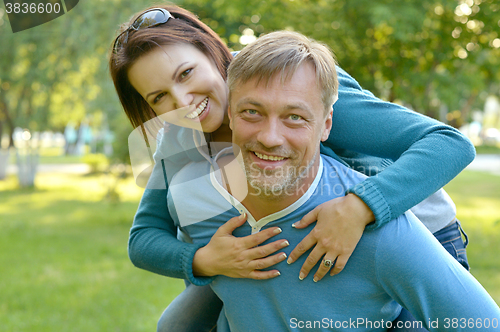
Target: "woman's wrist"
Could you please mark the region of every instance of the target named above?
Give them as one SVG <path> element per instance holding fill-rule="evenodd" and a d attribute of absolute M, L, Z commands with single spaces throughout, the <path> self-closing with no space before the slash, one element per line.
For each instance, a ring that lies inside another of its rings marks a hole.
<path fill-rule="evenodd" d="M 346 197 L 348 201 L 350 206 L 352 207 L 353 211 L 356 211 L 356 215 L 358 216 L 358 220 L 365 226 L 375 221 L 375 217 L 372 211 L 368 206 L 363 200 L 353 193 L 349 193 Z"/>
<path fill-rule="evenodd" d="M 197 250 L 193 258 L 192 269 L 194 277 L 211 277 L 217 275 L 209 268 L 211 267 L 210 260 L 210 255 L 206 255 L 207 248 L 205 246 Z"/>

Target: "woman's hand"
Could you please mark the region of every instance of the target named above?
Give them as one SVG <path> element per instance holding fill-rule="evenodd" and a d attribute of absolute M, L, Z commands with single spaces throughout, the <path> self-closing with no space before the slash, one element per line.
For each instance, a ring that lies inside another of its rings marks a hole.
<path fill-rule="evenodd" d="M 207 245 L 201 248 L 195 253 L 193 261 L 193 274 L 196 276 L 208 276 L 223 275 L 234 278 L 267 279 L 273 278 L 280 275 L 279 270 L 260 271 L 282 261 L 287 257 L 285 253 L 280 253 L 270 256 L 273 253 L 289 245 L 288 241 L 283 239 L 261 246 L 257 246 L 274 236 L 281 233 L 281 229 L 277 227 L 266 229 L 258 233 L 244 237 L 233 237 L 232 232 L 237 228 L 244 224 L 246 220 L 246 214 L 231 219 L 219 228 Z"/>
<path fill-rule="evenodd" d="M 315 282 L 321 280 L 333 265 L 330 274 L 332 276 L 342 271 L 360 239 L 364 230 L 365 226 L 374 220 L 374 215 L 367 205 L 357 196 L 351 193 L 343 197 L 337 198 L 319 205 L 300 220 L 292 226 L 299 228 L 303 228 L 317 220 L 317 224 L 314 228 L 294 249 L 290 254 L 288 262 L 290 264 L 297 260 L 301 255 L 315 245 L 302 267 L 299 276 L 301 280 L 306 277 L 317 262 L 323 258 L 322 263 L 316 272 L 313 279 Z M 331 262 L 331 267 L 323 263 L 327 260 Z"/>

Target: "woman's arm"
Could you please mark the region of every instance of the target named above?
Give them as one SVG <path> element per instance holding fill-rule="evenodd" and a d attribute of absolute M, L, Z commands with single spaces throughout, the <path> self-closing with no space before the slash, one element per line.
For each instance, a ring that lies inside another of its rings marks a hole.
<path fill-rule="evenodd" d="M 168 210 L 166 197 L 167 189 L 146 189 L 142 198 L 131 229 L 128 245 L 129 257 L 135 266 L 152 272 L 171 277 L 187 279 L 195 285 L 204 285 L 213 281 L 211 277 L 220 274 L 235 278 L 269 279 L 278 276 L 277 270 L 261 271 L 285 259 L 287 255 L 279 254 L 271 255 L 289 244 L 286 240 L 278 240 L 263 246 L 258 245 L 281 232 L 279 228 L 274 227 L 250 236 L 240 238 L 232 236 L 232 232 L 246 221 L 246 218 L 234 217 L 221 227 L 206 246 L 197 245 L 183 242 L 176 238 L 177 230 Z"/>
<path fill-rule="evenodd" d="M 340 68 L 337 68 L 339 80 L 339 98 L 334 106 L 333 115 L 333 125 L 328 139 L 322 147 L 321 152 L 334 157 L 354 151 L 357 153 L 391 159 L 394 163 L 374 158 L 374 163 L 367 163 L 372 167 L 386 168 L 379 174 L 377 168 L 369 171 L 375 175 L 348 189 L 346 198 L 338 198 L 320 205 L 296 224 L 296 228 L 302 228 L 317 220 L 317 225 L 292 252 L 289 259 L 290 264 L 307 250 L 315 246 L 300 273 L 307 275 L 316 262 L 324 256 L 337 261 L 331 271 L 331 275 L 339 273 L 344 267 L 357 244 L 366 225 L 371 228 L 375 228 L 397 217 L 435 192 L 451 180 L 474 159 L 475 151 L 470 141 L 457 130 L 440 122 L 407 109 L 401 106 L 383 101 L 375 97 L 369 91 L 363 90 L 353 78 Z M 320 280 L 331 268 L 321 266 L 315 274 L 315 280 Z"/>
<path fill-rule="evenodd" d="M 334 151 L 342 149 L 354 151 L 374 156 L 391 159 L 395 162 L 376 176 L 370 177 L 348 190 L 362 199 L 372 211 L 375 217 L 375 223 L 369 227 L 376 227 L 397 217 L 441 188 L 462 171 L 475 158 L 475 149 L 469 140 L 457 130 L 438 121 L 409 110 L 401 106 L 380 100 L 367 91 L 362 89 L 352 77 L 339 68 L 339 99 L 334 106 L 333 125 L 330 136 L 324 144 Z"/>
<path fill-rule="evenodd" d="M 211 278 L 195 278 L 192 272 L 192 261 L 196 251 L 202 246 L 179 241 L 177 238 L 177 229 L 168 211 L 166 197 L 167 189 L 146 189 L 142 198 L 131 229 L 128 245 L 129 256 L 132 262 L 135 266 L 152 272 L 171 277 L 187 279 L 194 284 L 201 285 L 210 282 Z"/>
<path fill-rule="evenodd" d="M 155 163 L 132 226 L 128 245 L 129 257 L 135 266 L 152 272 L 171 277 L 187 279 L 194 285 L 204 285 L 211 282 L 211 277 L 219 274 L 237 278 L 267 279 L 275 277 L 277 271 L 260 271 L 285 259 L 281 254 L 270 255 L 284 247 L 285 240 L 278 240 L 263 246 L 255 247 L 277 234 L 277 228 L 272 228 L 256 234 L 240 238 L 232 236 L 233 231 L 244 223 L 246 219 L 232 218 L 216 232 L 209 243 L 205 246 L 186 243 L 177 239 L 177 226 L 170 214 L 167 203 L 167 195 L 169 188 L 167 179 L 171 179 L 181 168 L 191 161 L 202 158 L 192 141 L 193 131 L 174 126 L 163 128 L 158 134 L 157 139 L 158 144 L 154 157 Z M 145 144 L 134 144 L 135 148 L 140 147 L 145 148 Z"/>

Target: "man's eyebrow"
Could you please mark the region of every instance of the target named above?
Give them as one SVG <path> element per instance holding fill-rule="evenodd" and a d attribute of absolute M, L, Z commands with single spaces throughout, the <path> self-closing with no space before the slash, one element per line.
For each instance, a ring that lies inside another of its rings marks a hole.
<path fill-rule="evenodd" d="M 300 103 L 287 104 L 285 107 L 286 110 L 300 109 L 302 110 L 309 111 L 309 107 L 308 106 L 304 104 L 299 102 Z"/>
<path fill-rule="evenodd" d="M 313 114 L 310 109 L 306 104 L 299 102 L 296 103 L 288 104 L 283 108 L 286 110 L 296 110 L 298 109 L 303 111 L 307 113 L 307 115 L 312 117 L 314 115 Z M 261 102 L 256 101 L 252 98 L 250 96 L 239 101 L 236 106 L 239 107 L 242 105 L 248 104 L 261 108 L 265 107 L 260 103 Z"/>
<path fill-rule="evenodd" d="M 294 103 L 286 105 L 285 110 L 289 111 L 292 110 L 300 110 L 306 113 L 306 116 L 310 118 L 313 118 L 314 116 L 312 111 L 309 106 L 303 103 L 299 102 L 298 103 Z"/>
<path fill-rule="evenodd" d="M 172 76 L 172 81 L 175 80 L 175 76 L 176 77 L 178 72 L 181 67 L 187 63 L 188 62 L 183 62 L 177 67 Z M 147 100 L 151 94 L 152 95 L 159 93 L 163 90 L 157 90 L 152 92 L 151 92 L 147 94 L 145 99 Z"/>
<path fill-rule="evenodd" d="M 253 98 L 247 97 L 248 98 L 244 98 L 238 102 L 236 106 L 239 107 L 244 104 L 250 104 L 257 107 L 261 107 L 264 106 L 260 103 L 254 100 Z"/>

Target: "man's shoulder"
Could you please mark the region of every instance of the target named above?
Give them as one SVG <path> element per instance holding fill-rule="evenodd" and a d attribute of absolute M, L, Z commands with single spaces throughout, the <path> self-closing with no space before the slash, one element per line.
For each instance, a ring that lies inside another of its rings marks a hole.
<path fill-rule="evenodd" d="M 365 180 L 367 176 L 341 163 L 337 160 L 329 156 L 321 155 L 323 162 L 323 180 L 330 182 L 348 182 L 354 185 Z"/>
<path fill-rule="evenodd" d="M 378 234 L 381 238 L 387 240 L 380 241 L 377 246 L 380 254 L 391 252 L 396 248 L 401 248 L 424 245 L 428 246 L 432 246 L 429 242 L 436 242 L 432 234 L 410 210 L 409 210 L 396 218 L 384 224 L 377 228 L 365 230 L 365 233 L 371 233 Z"/>

